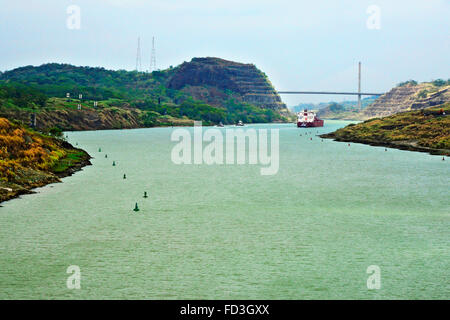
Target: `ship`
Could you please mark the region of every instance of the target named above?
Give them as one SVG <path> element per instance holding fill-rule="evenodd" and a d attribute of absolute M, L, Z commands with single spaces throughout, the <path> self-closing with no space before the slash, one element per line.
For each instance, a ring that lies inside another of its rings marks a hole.
<path fill-rule="evenodd" d="M 242 122 L 240 119 L 236 125 L 237 126 L 244 126 L 243 122 Z"/>
<path fill-rule="evenodd" d="M 324 120 L 320 119 L 317 117 L 315 112 L 305 109 L 303 112 L 299 112 L 297 115 L 297 127 L 323 127 L 324 123 Z"/>

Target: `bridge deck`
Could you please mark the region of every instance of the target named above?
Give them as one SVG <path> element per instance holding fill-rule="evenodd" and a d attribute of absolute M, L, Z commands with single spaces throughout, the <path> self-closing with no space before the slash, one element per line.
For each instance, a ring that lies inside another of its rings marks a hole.
<path fill-rule="evenodd" d="M 354 92 L 337 92 L 317 91 L 278 91 L 278 94 L 318 94 L 337 95 L 352 95 L 379 96 L 385 94 L 383 93 L 366 93 L 360 92 L 362 93 Z"/>

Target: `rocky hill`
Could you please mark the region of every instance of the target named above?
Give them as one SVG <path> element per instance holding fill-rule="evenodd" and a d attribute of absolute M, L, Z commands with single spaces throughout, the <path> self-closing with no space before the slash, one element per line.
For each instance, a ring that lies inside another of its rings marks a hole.
<path fill-rule="evenodd" d="M 180 65 L 170 78 L 168 82 L 168 87 L 174 89 L 181 90 L 190 94 L 196 99 L 201 100 L 213 105 L 220 106 L 222 101 L 230 96 L 237 98 L 240 101 L 254 105 L 261 108 L 286 111 L 286 105 L 283 103 L 265 74 L 258 69 L 252 64 L 246 64 L 234 62 L 216 58 L 206 57 L 208 58 L 193 58 L 190 62 L 186 62 Z"/>
<path fill-rule="evenodd" d="M 437 86 L 432 83 L 410 84 L 411 83 L 400 86 L 398 86 L 381 96 L 365 109 L 361 114 L 361 119 L 366 119 L 389 116 L 401 112 L 423 109 L 433 106 L 438 106 L 450 101 L 450 85 Z"/>

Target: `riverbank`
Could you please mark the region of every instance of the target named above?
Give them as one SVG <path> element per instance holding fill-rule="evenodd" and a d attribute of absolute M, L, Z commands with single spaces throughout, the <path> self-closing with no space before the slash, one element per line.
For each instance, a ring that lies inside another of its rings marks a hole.
<path fill-rule="evenodd" d="M 358 124 L 352 124 L 331 133 L 321 135 L 322 138 L 328 138 L 343 142 L 353 142 L 413 151 L 426 152 L 436 155 L 443 155 L 450 156 L 450 102 L 443 106 L 429 108 L 416 111 L 403 112 L 388 117 L 371 119 Z M 440 114 L 442 109 L 445 114 Z"/>
<path fill-rule="evenodd" d="M 4 118 L 0 118 L 0 203 L 7 200 L 18 197 L 23 194 L 33 193 L 33 189 L 47 185 L 52 183 L 61 182 L 61 178 L 71 175 L 80 170 L 85 166 L 90 165 L 90 155 L 82 149 L 75 148 L 70 144 L 63 140 L 36 132 L 9 121 Z"/>
<path fill-rule="evenodd" d="M 36 125 L 38 129 L 45 132 L 54 128 L 58 128 L 63 131 L 109 130 L 118 129 L 130 129 L 150 127 L 179 126 L 192 126 L 194 120 L 186 118 L 176 118 L 169 115 L 164 116 L 152 113 L 148 111 L 143 111 L 136 108 L 103 108 L 101 109 L 87 108 L 80 110 L 70 108 L 66 106 L 61 101 L 61 107 L 57 108 L 49 108 L 40 110 L 36 113 Z M 27 110 L 0 108 L 0 116 L 11 120 L 13 119 L 25 124 L 29 123 L 31 112 Z"/>

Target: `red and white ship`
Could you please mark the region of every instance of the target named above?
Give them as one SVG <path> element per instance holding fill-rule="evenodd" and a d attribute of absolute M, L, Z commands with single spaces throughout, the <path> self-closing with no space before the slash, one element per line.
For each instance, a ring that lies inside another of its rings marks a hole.
<path fill-rule="evenodd" d="M 317 117 L 315 112 L 311 111 L 309 111 L 305 109 L 303 112 L 299 112 L 297 115 L 297 126 L 300 127 L 323 127 L 324 123 L 324 120 L 322 120 Z"/>

